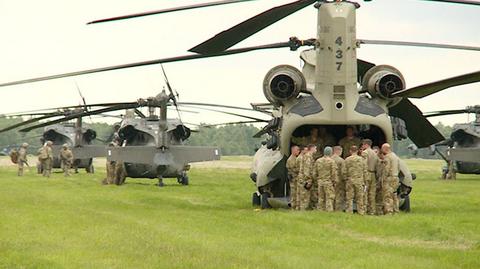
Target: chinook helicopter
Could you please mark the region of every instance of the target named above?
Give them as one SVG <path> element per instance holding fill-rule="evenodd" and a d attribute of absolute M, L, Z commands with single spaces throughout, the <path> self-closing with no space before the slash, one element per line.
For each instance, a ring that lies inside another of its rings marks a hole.
<path fill-rule="evenodd" d="M 446 178 L 449 172 L 465 174 L 480 174 L 480 105 L 466 107 L 465 109 L 437 111 L 424 113 L 425 117 L 434 117 L 467 113 L 468 114 L 475 114 L 475 120 L 468 123 L 461 123 L 455 124 L 449 138 L 433 146 L 434 153 L 439 154 L 446 162 L 448 168 L 443 171 L 442 177 Z M 447 150 L 443 152 L 438 148 L 442 146 L 448 146 Z M 455 162 L 455 169 L 450 165 Z"/>
<path fill-rule="evenodd" d="M 289 192 L 285 162 L 289 154 L 292 137 L 315 127 L 323 127 L 338 140 L 342 137 L 347 126 L 354 126 L 364 136 L 373 140 L 375 145 L 408 137 L 419 147 L 426 147 L 445 139 L 408 98 L 422 98 L 448 88 L 480 81 L 480 71 L 474 72 L 407 89 L 405 81 L 399 70 L 389 65 L 377 65 L 356 58 L 357 49 L 363 44 L 412 46 L 447 49 L 457 49 L 479 51 L 480 47 L 412 42 L 356 39 L 356 10 L 361 6 L 353 1 L 334 1 L 300 0 L 272 8 L 222 32 L 189 50 L 195 54 L 92 69 L 5 83 L 0 86 L 6 86 L 148 65 L 230 55 L 258 50 L 285 48 L 295 51 L 304 46 L 309 46 L 314 48 L 303 51 L 300 56 L 304 64 L 301 71 L 292 66 L 285 65 L 274 67 L 266 76 L 263 83 L 265 96 L 272 106 L 273 119 L 264 127 L 259 135 L 268 134 L 270 138 L 264 146 L 255 155 L 252 175 L 257 189 L 253 198 L 261 196 L 262 206 L 266 207 L 277 201 L 288 201 Z M 288 16 L 311 5 L 317 9 L 318 18 L 316 38 L 304 40 L 292 37 L 288 41 L 257 46 L 229 49 L 234 45 Z M 190 9 L 249 1 L 221 1 L 166 9 L 99 20 L 91 23 L 97 23 Z M 412 188 L 410 183 L 403 180 L 400 193 L 402 198 L 407 198 Z M 432 2 L 443 2 L 474 5 L 480 5 L 479 2 L 455 0 L 450 1 L 432 0 Z"/>

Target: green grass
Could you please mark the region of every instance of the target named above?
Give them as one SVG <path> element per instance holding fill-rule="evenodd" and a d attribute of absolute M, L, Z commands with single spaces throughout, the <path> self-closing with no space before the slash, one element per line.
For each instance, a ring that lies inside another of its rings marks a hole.
<path fill-rule="evenodd" d="M 161 188 L 154 186 L 155 181 L 129 179 L 124 186 L 102 186 L 99 182 L 104 176 L 104 170 L 98 169 L 95 175 L 78 174 L 66 179 L 58 173 L 48 180 L 29 172 L 25 178 L 16 178 L 15 167 L 0 167 L 0 267 L 5 268 L 387 268 L 480 268 L 480 176 L 459 175 L 456 181 L 438 180 L 441 162 L 416 160 L 409 162 L 411 169 L 419 174 L 412 196 L 412 213 L 381 217 L 349 215 L 344 213 L 292 212 L 285 210 L 253 210 L 250 197 L 255 188 L 248 178 L 248 169 L 193 168 L 190 174 L 191 186 L 184 187 L 171 180 L 166 180 L 168 186 Z M 230 157 L 229 162 L 237 160 Z M 238 158 L 244 162 L 249 160 Z"/>

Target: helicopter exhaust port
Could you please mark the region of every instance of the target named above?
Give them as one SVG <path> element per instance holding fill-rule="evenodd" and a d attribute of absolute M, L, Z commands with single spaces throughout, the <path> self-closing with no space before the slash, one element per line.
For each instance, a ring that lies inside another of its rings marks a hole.
<path fill-rule="evenodd" d="M 363 81 L 362 86 L 363 84 L 362 90 L 367 92 L 372 96 L 378 97 L 385 100 L 392 100 L 397 98 L 392 96 L 394 93 L 405 89 L 405 81 L 403 76 L 400 71 L 395 68 L 391 66 L 385 65 L 380 65 L 370 69 L 365 75 Z"/>
<path fill-rule="evenodd" d="M 280 65 L 271 69 L 266 75 L 263 84 L 263 88 L 264 94 L 268 101 L 273 104 L 278 106 L 283 104 L 284 102 L 297 97 L 300 92 L 306 90 L 306 80 L 304 76 L 301 71 L 294 67 L 289 65 Z"/>

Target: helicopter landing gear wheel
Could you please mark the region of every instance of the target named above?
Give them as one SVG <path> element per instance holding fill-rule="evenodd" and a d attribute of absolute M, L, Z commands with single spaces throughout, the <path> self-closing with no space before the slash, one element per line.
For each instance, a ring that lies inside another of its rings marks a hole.
<path fill-rule="evenodd" d="M 252 205 L 255 206 L 261 206 L 261 197 L 258 192 L 254 192 L 252 195 Z"/>
<path fill-rule="evenodd" d="M 182 175 L 177 176 L 177 182 L 182 185 L 186 186 L 189 185 L 189 178 L 187 174 L 186 173 L 182 173 Z"/>
<path fill-rule="evenodd" d="M 270 198 L 270 194 L 271 193 L 265 192 L 260 195 L 260 204 L 262 209 L 266 209 L 271 208 L 271 206 L 268 202 L 268 198 Z"/>
<path fill-rule="evenodd" d="M 406 196 L 404 199 L 403 204 L 400 205 L 399 209 L 402 211 L 406 212 L 410 212 L 411 208 L 410 207 L 410 201 L 409 196 Z"/>
<path fill-rule="evenodd" d="M 86 172 L 90 174 L 93 174 L 94 172 L 94 168 L 93 164 L 91 164 L 86 168 Z"/>
<path fill-rule="evenodd" d="M 158 185 L 156 186 L 163 187 L 166 185 L 163 183 L 163 178 L 162 177 L 158 177 Z"/>

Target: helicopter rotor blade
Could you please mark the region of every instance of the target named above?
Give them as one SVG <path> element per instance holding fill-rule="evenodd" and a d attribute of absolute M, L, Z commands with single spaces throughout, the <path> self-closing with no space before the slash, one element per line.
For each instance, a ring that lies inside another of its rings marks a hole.
<path fill-rule="evenodd" d="M 441 133 L 423 116 L 421 111 L 412 103 L 406 98 L 405 98 L 398 103 L 398 104 L 394 106 L 389 108 L 389 115 L 403 119 L 405 121 L 408 132 L 408 137 L 420 148 L 426 147 L 444 140 L 445 139 Z"/>
<path fill-rule="evenodd" d="M 435 48 L 448 49 L 467 50 L 480 51 L 480 47 L 472 46 L 458 45 L 448 44 L 426 43 L 418 42 L 398 41 L 376 40 L 359 39 L 360 44 L 377 45 L 381 45 L 404 46 L 411 46 L 418 47 Z"/>
<path fill-rule="evenodd" d="M 178 102 L 178 105 L 181 106 L 195 106 L 214 107 L 225 108 L 232 109 L 248 111 L 260 112 L 262 111 L 259 111 L 252 108 L 248 108 L 235 106 L 225 105 L 208 103 L 190 102 Z M 270 113 L 267 112 L 269 115 Z M 266 113 L 264 112 L 262 112 L 262 113 Z"/>
<path fill-rule="evenodd" d="M 191 52 L 208 55 L 222 52 L 258 32 L 280 20 L 314 3 L 318 0 L 299 0 L 291 3 L 275 7 L 257 15 L 231 28 L 220 33 L 208 40 L 188 50 Z"/>
<path fill-rule="evenodd" d="M 446 3 L 463 4 L 472 5 L 476 5 L 480 6 L 480 2 L 473 0 L 422 0 L 422 1 L 439 2 Z"/>
<path fill-rule="evenodd" d="M 254 123 L 258 123 L 261 121 L 252 120 L 248 120 L 250 121 L 244 121 L 226 122 L 222 123 L 214 124 L 201 125 L 201 127 L 209 128 L 214 127 L 228 125 L 243 124 Z"/>
<path fill-rule="evenodd" d="M 196 107 L 192 106 L 184 105 L 184 107 L 194 108 L 202 110 L 207 111 L 215 112 L 230 115 L 240 117 L 261 122 L 268 122 L 268 120 L 264 120 L 259 118 L 241 114 L 230 112 L 219 110 L 202 107 Z"/>
<path fill-rule="evenodd" d="M 66 115 L 62 112 L 57 112 L 55 113 L 51 113 L 43 116 L 30 119 L 7 127 L 0 130 L 0 133 L 8 131 L 22 126 L 26 125 L 46 119 L 54 117 L 62 116 Z"/>
<path fill-rule="evenodd" d="M 464 109 L 461 109 L 457 110 L 451 110 L 439 111 L 427 112 L 423 114 L 426 118 L 431 117 L 443 116 L 448 115 L 452 115 L 459 114 L 468 113 L 471 111 Z"/>
<path fill-rule="evenodd" d="M 95 20 L 87 23 L 87 25 L 122 20 L 147 16 L 167 13 L 187 10 L 215 6 L 231 4 L 244 2 L 255 1 L 253 0 L 224 0 L 222 1 L 218 1 L 182 6 L 173 8 L 169 8 L 157 10 L 138 13 L 107 18 L 103 19 Z"/>
<path fill-rule="evenodd" d="M 93 110 L 86 112 L 81 113 L 77 113 L 58 119 L 46 122 L 32 126 L 19 130 L 21 132 L 28 132 L 34 129 L 35 129 L 67 121 L 81 117 L 84 117 L 92 115 L 102 114 L 108 112 L 126 109 L 130 109 L 139 107 L 139 106 L 136 102 L 135 104 L 125 105 L 124 104 L 101 109 Z"/>
<path fill-rule="evenodd" d="M 214 57 L 231 55 L 249 52 L 257 50 L 261 50 L 283 48 L 289 47 L 292 51 L 302 46 L 311 46 L 315 44 L 311 40 L 299 40 L 295 38 L 291 38 L 289 42 L 282 42 L 256 46 L 234 49 L 206 55 L 200 55 L 196 54 L 173 57 L 166 58 L 132 63 L 85 70 L 60 74 L 41 77 L 10 82 L 0 84 L 0 87 L 10 86 L 14 85 L 37 82 L 42 81 L 76 76 L 96 73 L 117 70 L 151 65 L 174 62 L 198 59 Z"/>
<path fill-rule="evenodd" d="M 473 83 L 480 82 L 480 71 L 476 71 L 471 73 L 465 74 L 459 76 L 453 77 L 438 81 L 422 85 L 400 91 L 394 93 L 393 96 L 398 97 L 421 98 L 425 97 L 432 94 L 452 87 Z"/>

